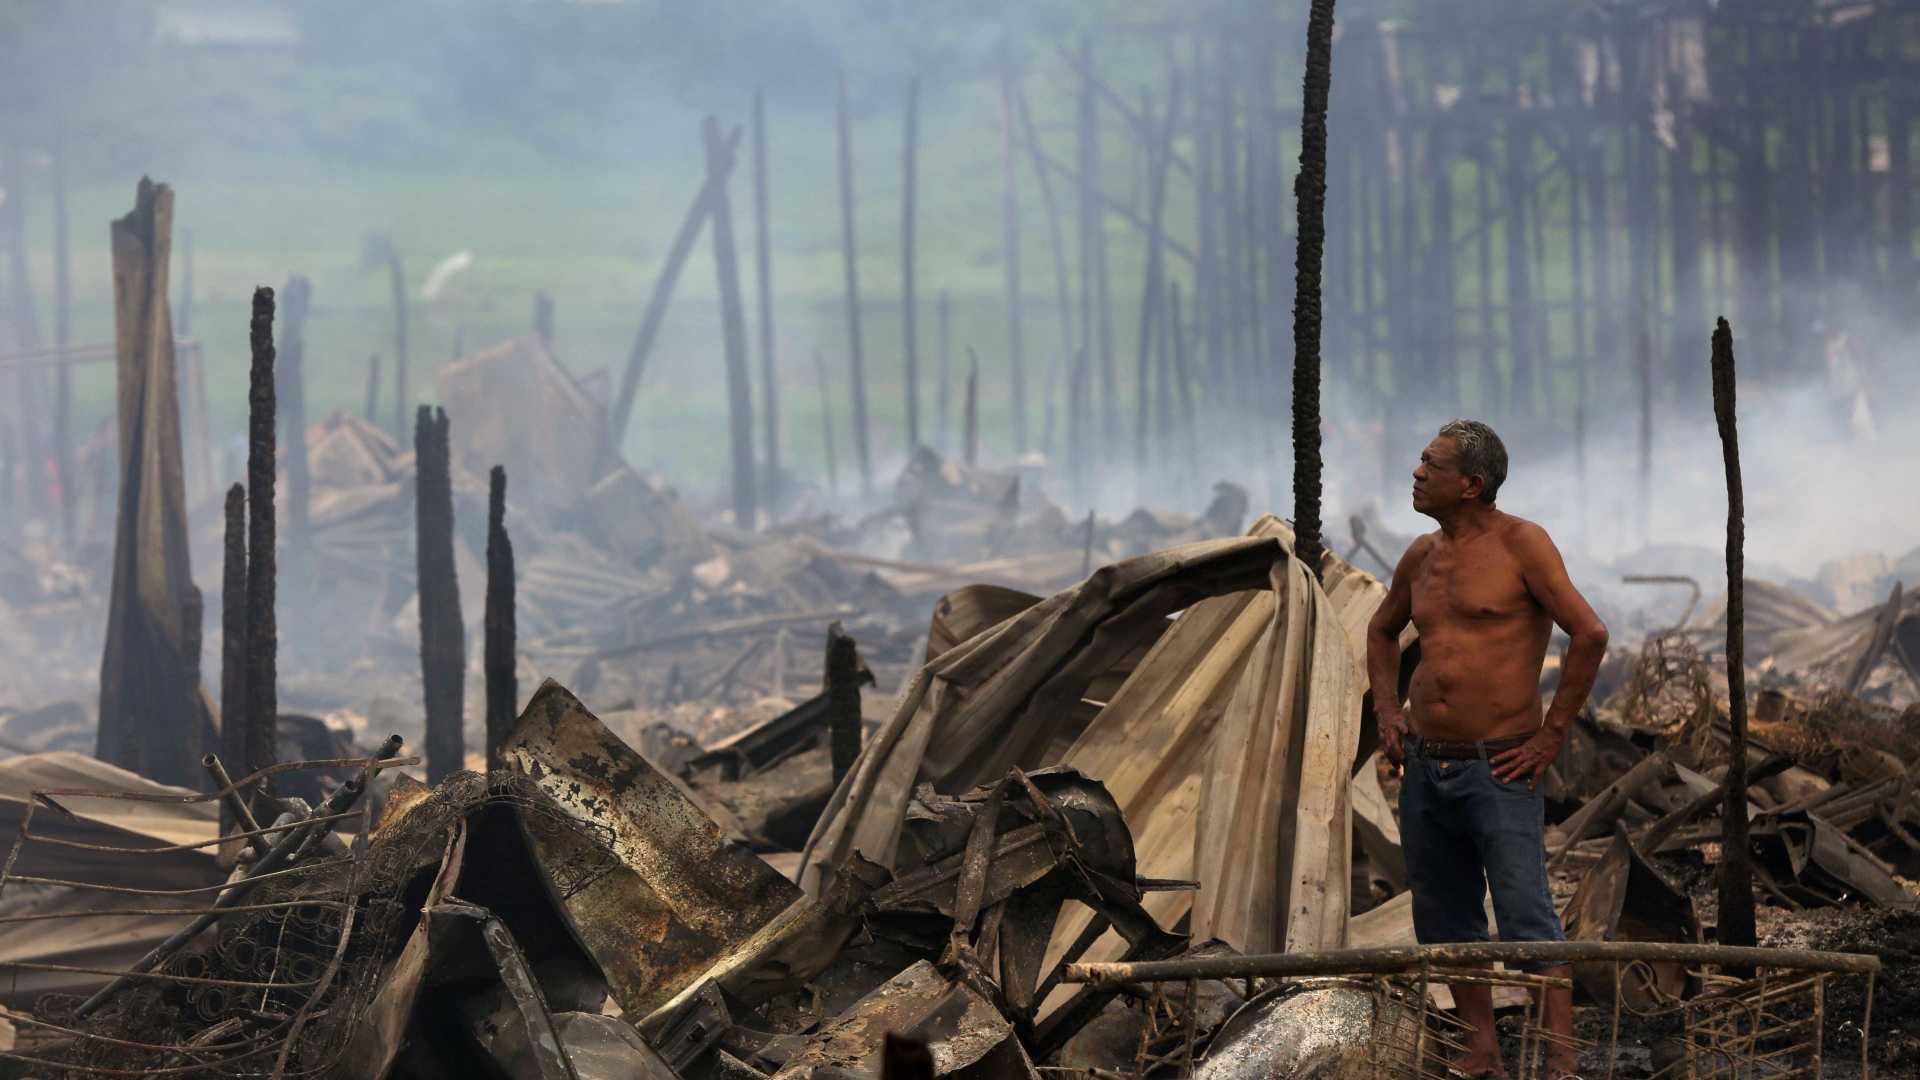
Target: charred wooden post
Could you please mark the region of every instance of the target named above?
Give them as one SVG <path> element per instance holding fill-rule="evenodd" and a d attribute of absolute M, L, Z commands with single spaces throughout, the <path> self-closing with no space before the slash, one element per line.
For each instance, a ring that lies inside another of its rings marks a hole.
<path fill-rule="evenodd" d="M 182 243 L 182 283 L 180 293 L 179 315 L 176 324 L 176 332 L 180 338 L 192 337 L 192 318 L 194 295 L 194 254 L 193 235 L 191 230 L 183 230 Z M 64 238 L 65 225 L 63 221 L 59 227 Z M 60 199 L 64 205 L 64 191 L 59 191 Z M 64 208 L 59 214 L 64 219 Z M 64 189 L 64 179 L 59 186 Z M 64 246 L 64 240 L 59 242 Z"/>
<path fill-rule="evenodd" d="M 9 318 L 20 347 L 33 352 L 42 345 L 34 302 L 26 232 L 25 142 L 16 141 L 5 156 L 0 182 L 8 196 L 0 205 L 0 217 L 8 249 Z M 46 509 L 42 451 L 36 370 L 23 364 L 14 370 L 12 393 L 15 416 L 15 456 L 20 465 L 23 501 L 29 513 Z"/>
<path fill-rule="evenodd" d="M 836 785 L 848 775 L 860 753 L 861 731 L 860 687 L 864 669 L 854 639 L 846 633 L 840 622 L 836 621 L 829 625 L 825 659 L 824 692 L 827 698 L 827 718 L 833 774 Z M 871 674 L 867 674 L 864 681 L 872 682 Z"/>
<path fill-rule="evenodd" d="M 1492 206 L 1492 146 L 1488 143 L 1481 146 L 1475 158 L 1478 322 L 1480 342 L 1480 373 L 1478 379 L 1480 407 L 1490 415 L 1498 415 L 1504 408 L 1509 395 L 1498 364 L 1498 340 L 1495 325 L 1495 302 L 1492 250 L 1494 212 Z M 1361 216 L 1363 231 L 1368 219 L 1363 209 Z"/>
<path fill-rule="evenodd" d="M 369 423 L 378 424 L 378 396 L 381 379 L 382 358 L 380 353 L 371 353 L 368 360 L 363 414 Z"/>
<path fill-rule="evenodd" d="M 1044 424 L 1041 437 L 1041 449 L 1051 456 L 1054 444 L 1056 386 L 1061 381 L 1060 358 L 1072 358 L 1077 351 L 1072 296 L 1063 228 L 1050 174 L 1041 155 L 1039 139 L 1024 92 L 1019 92 L 1016 97 L 1025 142 L 1030 152 L 1034 174 L 1042 197 L 1054 267 L 1057 301 L 1061 326 L 1061 344 L 1050 356 L 1044 382 Z"/>
<path fill-rule="evenodd" d="M 950 418 L 951 414 L 951 375 L 952 337 L 949 293 L 943 289 L 938 293 L 936 311 L 937 333 L 936 408 L 935 427 L 937 444 L 942 453 L 950 452 L 951 446 Z"/>
<path fill-rule="evenodd" d="M 1300 165 L 1295 187 L 1298 212 L 1294 320 L 1293 425 L 1296 556 L 1318 577 L 1321 572 L 1323 548 L 1321 533 L 1320 374 L 1321 273 L 1325 228 L 1327 113 L 1330 86 L 1334 0 L 1313 0 L 1309 13 L 1306 71 L 1304 77 Z"/>
<path fill-rule="evenodd" d="M 835 436 L 831 400 L 831 385 L 823 352 L 816 346 L 813 353 L 817 375 L 823 431 L 823 449 L 828 480 L 829 494 L 838 495 L 837 469 L 835 451 Z"/>
<path fill-rule="evenodd" d="M 65 129 L 63 124 L 57 128 L 53 152 L 54 270 L 54 344 L 58 357 L 52 439 L 58 482 L 58 511 L 64 540 L 71 547 L 74 542 L 74 477 L 71 428 L 72 395 L 70 366 L 66 361 L 66 351 L 71 343 L 71 252 L 67 198 Z M 190 295 L 191 282 L 190 237 L 187 233 L 188 241 L 184 295 Z M 187 320 L 183 313 L 179 333 L 186 334 Z M 183 311 L 190 306 L 190 299 L 183 302 Z"/>
<path fill-rule="evenodd" d="M 517 708 L 516 633 L 514 600 L 515 572 L 512 544 L 504 524 L 506 479 L 505 468 L 495 465 L 490 472 L 486 597 L 484 619 L 484 658 L 486 705 L 486 759 L 489 772 L 501 767 L 500 750 L 512 728 Z"/>
<path fill-rule="evenodd" d="M 867 412 L 857 266 L 854 183 L 852 161 L 850 112 L 846 79 L 843 72 L 839 77 L 836 117 L 841 228 L 847 320 L 854 447 L 861 474 L 862 493 L 870 496 L 873 487 Z"/>
<path fill-rule="evenodd" d="M 920 445 L 917 310 L 915 275 L 916 187 L 920 77 L 916 75 L 908 81 L 902 161 L 903 178 L 902 201 L 902 313 L 905 396 L 908 449 L 910 453 Z"/>
<path fill-rule="evenodd" d="M 752 154 L 755 225 L 756 281 L 762 391 L 763 431 L 766 466 L 765 498 L 770 515 L 777 514 L 780 506 L 782 477 L 780 446 L 780 413 L 775 351 L 770 230 L 768 162 L 763 88 L 756 87 L 752 112 Z"/>
<path fill-rule="evenodd" d="M 1212 112 L 1203 105 L 1193 110 L 1196 165 L 1194 194 L 1196 245 L 1194 296 L 1195 321 L 1200 337 L 1198 343 L 1204 356 L 1208 402 L 1215 410 L 1224 412 L 1232 399 L 1227 386 L 1222 344 L 1219 334 L 1217 270 L 1217 211 L 1214 166 Z M 1203 86 L 1207 62 L 1204 40 L 1197 35 L 1193 45 L 1193 68 L 1197 85 Z"/>
<path fill-rule="evenodd" d="M 1000 101 L 1002 185 L 1001 195 L 1003 276 L 1006 295 L 1011 422 L 1015 454 L 1025 454 L 1028 430 L 1025 367 L 1023 288 L 1021 282 L 1019 209 L 1013 126 L 1013 73 L 1010 53 L 1003 41 L 1000 54 Z"/>
<path fill-rule="evenodd" d="M 753 420 L 746 334 L 726 174 L 730 167 L 729 154 L 716 119 L 709 115 L 704 122 L 704 138 L 710 179 L 712 234 L 721 310 L 733 465 L 732 497 L 735 527 L 750 532 L 756 528 L 755 463 L 753 452 Z"/>
<path fill-rule="evenodd" d="M 101 662 L 97 757 L 163 782 L 197 787 L 203 712 L 197 679 L 198 632 L 187 624 L 200 611 L 191 573 L 172 330 L 167 295 L 173 202 L 171 188 L 141 179 L 132 211 L 112 224 L 120 472 L 108 620 Z"/>
<path fill-rule="evenodd" d="M 220 759 L 240 764 L 251 760 L 246 689 L 246 649 L 248 622 L 245 488 L 237 482 L 226 493 L 225 506 L 222 582 L 222 666 L 220 695 L 221 725 Z M 237 822 L 231 806 L 222 803 L 222 834 L 232 831 Z"/>
<path fill-rule="evenodd" d="M 425 712 L 425 750 L 429 783 L 436 783 L 464 766 L 464 692 L 465 640 L 454 556 L 454 529 L 448 419 L 443 409 L 419 406 L 415 426 L 416 478 L 416 545 L 421 657 Z"/>
<path fill-rule="evenodd" d="M 1188 356 L 1188 338 L 1182 316 L 1181 288 L 1177 279 L 1169 282 L 1169 304 L 1168 319 L 1172 348 L 1171 356 L 1174 379 L 1180 403 L 1180 426 L 1188 475 L 1192 475 L 1197 468 L 1197 429 Z"/>
<path fill-rule="evenodd" d="M 546 291 L 537 291 L 534 298 L 533 328 L 543 347 L 551 352 L 553 344 L 554 322 L 554 300 Z"/>
<path fill-rule="evenodd" d="M 1164 119 L 1152 149 L 1149 203 L 1150 227 L 1138 331 L 1136 392 L 1137 402 L 1135 462 L 1136 476 L 1143 476 L 1147 468 L 1151 395 L 1149 364 L 1157 337 L 1156 316 L 1160 316 L 1163 294 L 1163 259 L 1164 211 L 1168 175 L 1180 102 L 1180 82 L 1176 71 L 1171 83 Z"/>
<path fill-rule="evenodd" d="M 1091 36 L 1083 36 L 1080 48 L 1082 80 L 1078 113 L 1079 193 L 1081 237 L 1082 311 L 1083 342 L 1087 347 L 1088 387 L 1097 369 L 1101 383 L 1102 436 L 1110 443 L 1118 438 L 1118 407 L 1112 362 L 1112 321 L 1104 235 L 1105 194 L 1102 186 L 1093 46 Z"/>
<path fill-rule="evenodd" d="M 394 321 L 393 329 L 395 416 L 393 431 L 397 436 L 406 430 L 407 412 L 411 399 L 408 380 L 408 329 L 407 296 L 403 269 L 399 254 L 389 240 L 387 256 Z"/>
<path fill-rule="evenodd" d="M 969 466 L 977 465 L 978 449 L 978 383 L 979 367 L 978 356 L 970 345 L 967 349 L 969 360 L 969 368 L 965 390 L 964 413 L 964 461 Z"/>
<path fill-rule="evenodd" d="M 1081 569 L 1081 575 L 1084 580 L 1091 572 L 1091 568 L 1096 522 L 1096 518 L 1094 509 L 1089 509 L 1084 528 L 1083 551 L 1083 559 Z"/>
<path fill-rule="evenodd" d="M 260 286 L 253 294 L 250 343 L 248 491 L 247 623 L 245 665 L 247 748 L 244 772 L 254 772 L 277 761 L 277 663 L 275 513 L 276 468 L 274 370 L 276 355 L 273 336 L 275 297 L 272 289 Z"/>
<path fill-rule="evenodd" d="M 288 524 L 292 533 L 290 547 L 298 551 L 307 547 L 309 539 L 309 463 L 305 436 L 306 416 L 304 397 L 304 325 L 310 301 L 311 288 L 309 279 L 295 274 L 289 279 L 281 299 L 284 310 L 277 371 L 278 396 L 286 417 L 287 467 L 289 486 Z"/>
<path fill-rule="evenodd" d="M 1527 239 L 1529 223 L 1527 193 L 1531 189 L 1530 172 L 1532 133 L 1526 118 L 1507 116 L 1502 136 L 1505 170 L 1505 277 L 1507 285 L 1508 349 L 1511 381 L 1509 407 L 1515 416 L 1532 417 L 1536 408 L 1537 365 L 1534 297 Z"/>
<path fill-rule="evenodd" d="M 1638 396 L 1638 513 L 1642 544 L 1652 541 L 1652 495 L 1653 485 L 1654 397 L 1652 381 L 1651 341 L 1648 327 L 1638 323 L 1633 329 L 1635 336 L 1635 361 Z"/>
<path fill-rule="evenodd" d="M 1735 363 L 1730 325 L 1724 317 L 1718 320 L 1712 339 L 1711 376 L 1716 422 L 1722 445 L 1728 495 L 1726 558 L 1728 579 L 1727 620 L 1727 670 L 1730 706 L 1729 766 L 1726 781 L 1727 795 L 1723 811 L 1722 859 L 1720 868 L 1718 940 L 1721 945 L 1752 946 L 1757 942 L 1746 800 L 1747 778 L 1747 714 L 1744 675 L 1744 505 L 1737 436 Z"/>
<path fill-rule="evenodd" d="M 681 224 L 655 283 L 619 383 L 611 416 L 608 455 L 616 455 L 623 442 L 637 389 L 678 279 L 711 209 L 714 185 L 714 170 L 709 167 L 702 185 Z M 725 147 L 723 177 L 730 172 L 740 133 L 736 128 L 729 136 Z"/>

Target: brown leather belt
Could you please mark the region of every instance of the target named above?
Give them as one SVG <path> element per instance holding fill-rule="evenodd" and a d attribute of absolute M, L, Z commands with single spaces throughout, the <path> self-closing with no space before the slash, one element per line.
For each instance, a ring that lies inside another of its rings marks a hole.
<path fill-rule="evenodd" d="M 1531 735 L 1519 735 L 1486 740 L 1451 740 L 1429 739 L 1415 735 L 1407 739 L 1407 751 L 1410 756 L 1449 760 L 1474 760 L 1491 756 L 1522 745 L 1530 739 Z"/>

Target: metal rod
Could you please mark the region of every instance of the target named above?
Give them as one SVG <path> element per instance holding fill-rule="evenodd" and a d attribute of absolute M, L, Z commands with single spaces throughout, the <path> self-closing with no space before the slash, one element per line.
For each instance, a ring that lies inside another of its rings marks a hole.
<path fill-rule="evenodd" d="M 91 1014 L 128 984 L 133 977 L 158 967 L 189 941 L 224 915 L 259 879 L 273 872 L 307 841 L 317 825 L 309 824 L 291 831 L 276 842 L 268 853 L 257 861 L 245 877 L 231 884 L 207 912 L 176 932 L 129 968 L 125 973 L 97 991 L 75 1010 L 75 1016 L 84 1017 Z M 338 814 L 356 800 L 366 785 L 356 780 L 340 787 L 320 808 L 315 816 Z M 383 762 L 397 754 L 402 744 L 400 736 L 392 734 L 375 755 L 375 763 Z"/>
<path fill-rule="evenodd" d="M 1112 984 L 1117 983 L 1260 977 L 1273 978 L 1397 971 L 1425 963 L 1472 965 L 1494 962 L 1552 964 L 1598 961 L 1667 961 L 1689 964 L 1862 974 L 1881 971 L 1881 959 L 1870 954 L 1656 942 L 1557 941 L 1553 942 L 1484 942 L 1407 946 L 1117 963 L 1068 964 L 1062 982 Z"/>
<path fill-rule="evenodd" d="M 257 854 L 264 857 L 270 850 L 270 844 L 266 841 L 258 823 L 250 809 L 233 784 L 217 754 L 210 752 L 203 756 L 202 763 L 222 792 L 222 804 L 249 835 L 247 841 Z"/>

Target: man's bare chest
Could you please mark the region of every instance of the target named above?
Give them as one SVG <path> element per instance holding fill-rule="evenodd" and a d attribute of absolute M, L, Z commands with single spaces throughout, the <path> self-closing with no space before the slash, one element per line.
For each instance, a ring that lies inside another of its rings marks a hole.
<path fill-rule="evenodd" d="M 1423 561 L 1412 584 L 1412 617 L 1417 629 L 1424 635 L 1455 623 L 1500 621 L 1529 618 L 1538 613 L 1538 606 L 1529 592 L 1517 562 L 1496 544 L 1477 543 L 1468 545 L 1440 547 Z"/>

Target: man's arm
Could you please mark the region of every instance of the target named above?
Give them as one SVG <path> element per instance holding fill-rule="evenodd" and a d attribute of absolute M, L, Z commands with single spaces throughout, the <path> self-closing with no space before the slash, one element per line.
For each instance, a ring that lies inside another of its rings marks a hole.
<path fill-rule="evenodd" d="M 1393 574 L 1388 591 L 1369 623 L 1367 634 L 1367 668 L 1383 754 L 1397 766 L 1403 759 L 1402 739 L 1408 730 L 1399 699 L 1400 634 L 1411 619 L 1411 582 L 1419 564 L 1425 556 L 1430 541 L 1424 536 L 1415 540 L 1402 556 Z"/>
<path fill-rule="evenodd" d="M 1496 756 L 1493 761 L 1495 772 L 1503 779 L 1531 778 L 1535 783 L 1558 754 L 1567 733 L 1594 686 L 1608 644 L 1608 629 L 1569 579 L 1561 555 L 1544 529 L 1528 521 L 1517 525 L 1508 543 L 1519 563 L 1526 589 L 1569 638 L 1558 685 L 1540 733 L 1526 745 Z"/>

